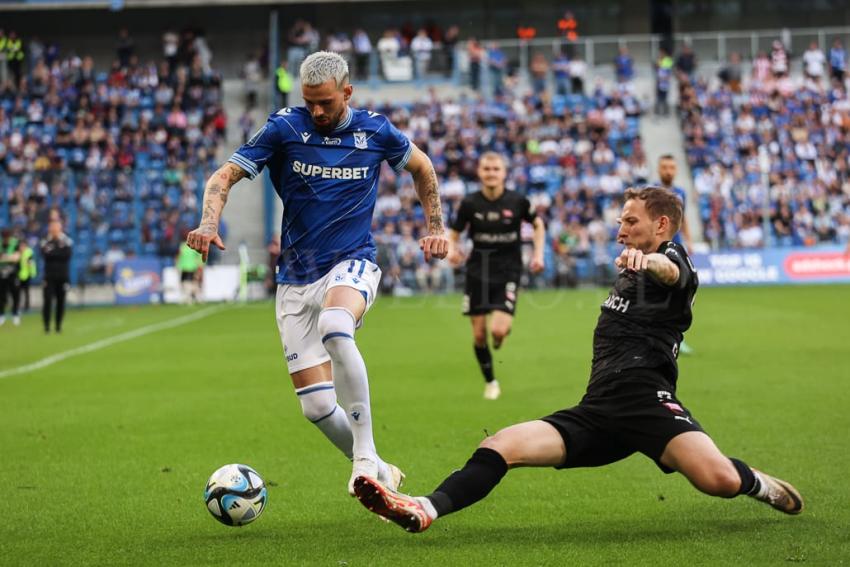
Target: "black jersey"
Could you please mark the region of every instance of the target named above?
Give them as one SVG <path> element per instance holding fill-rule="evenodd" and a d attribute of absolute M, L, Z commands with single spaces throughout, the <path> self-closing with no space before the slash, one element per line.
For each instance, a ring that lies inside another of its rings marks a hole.
<path fill-rule="evenodd" d="M 594 335 L 592 368 L 590 382 L 591 386 L 617 375 L 620 371 L 637 368 L 661 368 L 674 387 L 678 374 L 677 360 L 679 346 L 692 321 L 692 305 L 698 285 L 697 274 L 685 250 L 681 245 L 669 241 L 661 244 L 656 252 L 664 254 L 679 267 L 679 280 L 668 287 L 646 272 L 638 273 L 622 270 L 601 309 Z"/>
<path fill-rule="evenodd" d="M 61 234 L 57 239 L 43 239 L 40 246 L 41 252 L 44 259 L 44 277 L 48 280 L 64 281 L 65 282 L 69 281 L 70 269 L 70 262 L 72 251 L 73 242 L 67 235 Z"/>
<path fill-rule="evenodd" d="M 522 221 L 533 222 L 536 216 L 527 197 L 506 189 L 497 200 L 489 200 L 479 191 L 466 196 L 461 203 L 451 228 L 458 232 L 463 232 L 469 226 L 469 236 L 473 243 L 473 250 L 467 262 L 467 274 L 476 278 L 489 281 L 518 281 L 522 270 L 521 241 L 520 231 Z"/>

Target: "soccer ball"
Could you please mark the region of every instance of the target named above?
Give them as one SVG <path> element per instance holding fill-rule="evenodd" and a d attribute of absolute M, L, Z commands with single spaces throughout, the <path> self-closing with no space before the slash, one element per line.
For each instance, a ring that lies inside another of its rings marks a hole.
<path fill-rule="evenodd" d="M 253 522 L 264 511 L 267 501 L 267 492 L 264 481 L 254 469 L 246 465 L 240 464 L 228 464 L 215 471 L 208 480 L 204 494 L 206 505 L 213 517 L 224 524 L 232 526 L 240 526 Z"/>

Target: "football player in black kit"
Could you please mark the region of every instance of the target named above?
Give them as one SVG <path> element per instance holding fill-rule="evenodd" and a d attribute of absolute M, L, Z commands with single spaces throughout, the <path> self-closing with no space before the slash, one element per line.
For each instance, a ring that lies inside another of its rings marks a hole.
<path fill-rule="evenodd" d="M 488 345 L 487 315 L 491 315 L 489 332 L 495 349 L 499 348 L 510 331 L 516 306 L 518 287 L 522 270 L 521 236 L 520 232 L 522 221 L 532 223 L 534 229 L 532 258 L 529 267 L 531 273 L 539 273 L 544 267 L 544 254 L 545 226 L 543 220 L 536 216 L 527 198 L 518 193 L 505 191 L 506 167 L 504 158 L 496 152 L 486 152 L 479 158 L 478 173 L 482 190 L 466 196 L 461 203 L 449 233 L 450 249 L 448 260 L 453 265 L 458 266 L 465 260 L 458 246 L 461 233 L 468 228 L 473 249 L 466 263 L 466 277 L 463 314 L 470 317 L 473 333 L 475 354 L 486 382 L 484 394 L 485 399 L 496 400 L 500 394 L 500 386 L 494 375 L 492 357 Z"/>
<path fill-rule="evenodd" d="M 416 498 L 391 491 L 373 479 L 363 476 L 355 480 L 355 492 L 365 507 L 411 532 L 425 531 L 436 517 L 456 512 L 484 498 L 511 468 L 532 466 L 561 468 L 592 467 L 614 463 L 638 451 L 653 460 L 664 473 L 679 472 L 703 493 L 721 497 L 750 496 L 788 514 L 799 514 L 804 504 L 797 490 L 788 483 L 753 469 L 738 459 L 725 457 L 676 395 L 678 345 L 692 321 L 691 307 L 698 285 L 697 275 L 683 247 L 671 241 L 681 224 L 682 206 L 676 195 L 664 189 L 652 187 L 641 190 L 626 190 L 617 241 L 626 247 L 615 261 L 620 273 L 608 298 L 603 304 L 594 335 L 591 374 L 587 390 L 579 404 L 534 421 L 513 425 L 484 440 L 462 469 L 454 472 L 430 495 Z"/>

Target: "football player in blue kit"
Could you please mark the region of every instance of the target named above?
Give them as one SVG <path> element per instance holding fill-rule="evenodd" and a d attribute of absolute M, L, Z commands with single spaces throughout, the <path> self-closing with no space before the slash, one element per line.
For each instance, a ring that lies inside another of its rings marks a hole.
<path fill-rule="evenodd" d="M 427 234 L 418 242 L 426 260 L 445 257 L 448 251 L 436 176 L 431 160 L 381 114 L 348 107 L 353 90 L 346 61 L 338 54 L 320 51 L 307 57 L 299 70 L 305 106 L 280 109 L 208 179 L 204 192 L 202 217 L 199 227 L 188 235 L 187 243 L 206 258 L 211 245 L 224 249 L 218 230 L 220 216 L 232 186 L 243 177 L 254 178 L 265 168 L 282 203 L 281 252 L 277 265 L 276 316 L 289 372 L 304 415 L 354 464 L 348 488 L 353 496 L 352 479 L 365 474 L 397 489 L 404 477 L 400 470 L 379 458 L 374 442 L 367 370 L 355 340 L 355 331 L 374 302 L 382 274 L 376 262 L 376 246 L 370 231 L 382 161 L 386 161 L 396 172 L 411 172 L 427 224 Z"/>

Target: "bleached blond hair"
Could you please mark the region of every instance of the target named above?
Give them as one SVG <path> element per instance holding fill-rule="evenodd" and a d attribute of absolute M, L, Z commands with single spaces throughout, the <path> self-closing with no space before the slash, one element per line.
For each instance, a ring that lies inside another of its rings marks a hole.
<path fill-rule="evenodd" d="M 329 80 L 333 79 L 338 88 L 343 86 L 349 80 L 349 70 L 348 65 L 344 59 L 337 53 L 326 51 L 318 51 L 308 56 L 303 62 L 300 67 L 300 79 L 302 85 L 313 86 L 317 86 L 323 84 Z"/>

